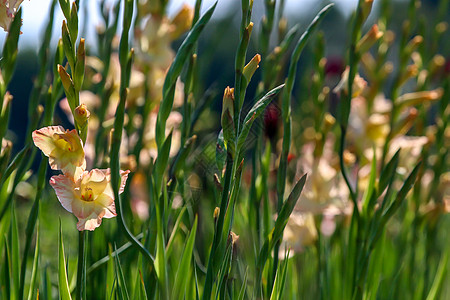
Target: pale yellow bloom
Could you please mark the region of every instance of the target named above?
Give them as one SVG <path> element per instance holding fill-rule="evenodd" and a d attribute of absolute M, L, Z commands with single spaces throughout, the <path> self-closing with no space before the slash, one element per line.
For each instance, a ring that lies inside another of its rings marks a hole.
<path fill-rule="evenodd" d="M 64 208 L 68 211 L 73 213 L 78 219 L 77 227 L 79 231 L 88 230 L 92 231 L 100 225 L 103 218 L 111 218 L 116 216 L 113 190 L 110 181 L 111 180 L 110 169 L 94 169 L 89 172 L 84 171 L 79 179 L 75 181 L 65 175 L 54 176 L 50 179 L 50 183 L 54 189 L 59 200 Z M 119 194 L 123 192 L 128 175 L 130 171 L 120 171 L 121 177 L 121 185 L 119 190 Z"/>
<path fill-rule="evenodd" d="M 65 174 L 76 180 L 79 178 L 86 167 L 85 157 L 82 142 L 75 129 L 69 131 L 60 126 L 48 126 L 35 131 L 31 134 L 35 145 L 49 158 L 49 164 L 53 170 L 61 170 Z"/>

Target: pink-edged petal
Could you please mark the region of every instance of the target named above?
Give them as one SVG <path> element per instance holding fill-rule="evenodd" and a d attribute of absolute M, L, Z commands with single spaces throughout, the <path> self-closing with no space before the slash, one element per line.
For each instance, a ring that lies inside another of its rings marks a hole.
<path fill-rule="evenodd" d="M 121 194 L 124 190 L 126 184 L 127 178 L 128 180 L 128 175 L 130 172 L 130 170 L 124 170 L 126 171 L 120 170 L 121 180 L 121 184 L 119 190 L 119 194 Z"/>
<path fill-rule="evenodd" d="M 67 211 L 72 212 L 72 205 L 74 201 L 78 197 L 77 192 L 75 189 L 75 184 L 72 179 L 65 175 L 58 175 L 56 176 L 52 176 L 50 180 L 50 184 L 56 192 L 57 197 L 61 204 Z"/>
<path fill-rule="evenodd" d="M 115 204 L 113 201 L 110 206 L 109 206 L 105 209 L 105 213 L 104 218 L 112 218 L 116 216 L 117 216 L 116 210 L 115 208 Z"/>
<path fill-rule="evenodd" d="M 36 146 L 45 154 L 43 155 L 49 156 L 52 151 L 56 148 L 53 137 L 54 134 L 57 133 L 61 134 L 65 132 L 63 127 L 61 126 L 47 126 L 49 127 L 45 127 L 38 130 L 33 131 L 32 136 L 33 141 Z"/>
<path fill-rule="evenodd" d="M 101 225 L 102 221 L 103 214 L 101 215 L 92 214 L 86 218 L 80 219 L 79 217 L 79 220 L 77 224 L 77 229 L 80 231 L 87 230 L 92 231 L 94 230 Z"/>
<path fill-rule="evenodd" d="M 121 184 L 119 188 L 119 194 L 121 194 L 124 190 L 128 176 L 128 175 L 130 172 L 129 170 L 123 171 L 124 170 L 120 170 L 121 180 Z M 103 193 L 109 196 L 114 199 L 114 195 L 111 184 L 108 184 L 108 185 Z M 107 176 L 108 182 L 110 182 L 110 169 L 102 170 L 103 171 L 108 171 L 105 173 Z"/>

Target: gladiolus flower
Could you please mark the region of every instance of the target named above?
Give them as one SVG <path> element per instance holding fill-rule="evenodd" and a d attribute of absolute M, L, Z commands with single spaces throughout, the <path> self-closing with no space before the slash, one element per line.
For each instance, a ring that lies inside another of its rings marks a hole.
<path fill-rule="evenodd" d="M 85 157 L 82 142 L 75 129 L 69 131 L 60 126 L 50 126 L 36 130 L 32 133 L 32 137 L 35 144 L 49 159 L 49 163 L 52 169 L 57 170 L 62 170 L 62 172 L 75 180 L 79 178 L 86 167 Z"/>
<path fill-rule="evenodd" d="M 113 190 L 110 182 L 111 178 L 110 173 L 110 169 L 94 169 L 89 172 L 85 170 L 79 179 L 74 182 L 72 179 L 65 175 L 51 176 L 50 183 L 55 191 L 58 198 L 64 208 L 75 215 L 78 219 L 77 227 L 78 231 L 87 230 L 93 231 L 96 228 L 101 225 L 102 218 L 111 218 L 116 216 Z M 119 190 L 119 194 L 123 192 L 128 175 L 130 171 L 120 171 L 121 177 L 121 185 Z"/>

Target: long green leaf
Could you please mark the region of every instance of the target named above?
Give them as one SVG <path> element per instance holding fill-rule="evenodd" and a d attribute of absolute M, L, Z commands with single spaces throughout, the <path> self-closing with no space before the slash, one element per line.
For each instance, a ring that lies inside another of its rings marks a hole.
<path fill-rule="evenodd" d="M 114 294 L 114 280 L 115 276 L 114 269 L 114 262 L 112 252 L 112 248 L 111 244 L 108 244 L 108 248 L 109 260 L 107 261 L 106 278 L 106 292 L 105 299 L 112 299 Z M 131 247 L 131 243 L 129 243 L 130 245 Z"/>
<path fill-rule="evenodd" d="M 15 211 L 15 207 L 14 202 L 11 206 L 11 256 L 12 270 L 11 268 L 12 276 L 12 280 L 13 286 L 12 293 L 12 297 L 18 297 L 19 293 L 20 263 L 19 257 L 20 253 L 19 234 L 17 222 L 17 217 Z"/>
<path fill-rule="evenodd" d="M 248 135 L 250 130 L 253 123 L 262 113 L 265 109 L 284 86 L 284 83 L 268 92 L 267 94 L 257 101 L 248 113 L 244 120 L 242 130 L 239 135 L 237 142 L 237 146 L 236 148 L 238 152 L 241 149 Z"/>
<path fill-rule="evenodd" d="M 37 281 L 37 274 L 39 263 L 40 242 L 39 233 L 39 222 L 36 226 L 36 232 L 37 230 L 36 237 L 35 253 L 34 256 L 33 265 L 29 290 L 28 295 L 28 300 L 31 300 L 36 291 Z"/>
<path fill-rule="evenodd" d="M 435 278 L 434 279 L 432 286 L 426 300 L 430 300 L 437 299 L 445 277 L 447 267 L 449 266 L 447 265 L 448 259 L 448 252 L 447 252 L 445 253 L 444 253 L 439 263 L 438 269 L 437 269 Z"/>
<path fill-rule="evenodd" d="M 167 73 L 163 87 L 163 99 L 158 112 L 156 130 L 156 140 L 159 150 L 163 143 L 165 138 L 165 131 L 166 121 L 172 109 L 174 99 L 175 85 L 178 78 L 186 61 L 190 56 L 198 38 L 206 25 L 209 21 L 217 5 L 217 1 L 211 6 L 190 31 L 180 47 L 174 60 Z"/>
<path fill-rule="evenodd" d="M 117 284 L 116 294 L 120 299 L 129 300 L 129 296 L 123 271 L 120 261 L 119 257 L 117 254 L 115 257 L 115 280 Z M 116 247 L 114 251 L 117 251 Z"/>
<path fill-rule="evenodd" d="M 61 299 L 64 300 L 69 300 L 73 299 L 71 297 L 66 270 L 66 263 L 65 258 L 63 241 L 61 220 L 60 219 L 59 226 L 59 269 L 58 275 L 59 281 L 59 294 Z"/>
<path fill-rule="evenodd" d="M 173 289 L 172 296 L 171 294 L 172 299 L 182 299 L 185 293 L 185 289 L 190 270 L 191 263 L 196 234 L 197 228 L 197 217 L 195 217 L 195 221 L 190 234 L 187 241 L 182 257 L 181 261 L 178 268 Z"/>

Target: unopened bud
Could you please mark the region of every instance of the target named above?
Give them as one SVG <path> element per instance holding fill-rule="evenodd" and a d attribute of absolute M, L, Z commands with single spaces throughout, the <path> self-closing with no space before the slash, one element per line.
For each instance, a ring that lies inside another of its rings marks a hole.
<path fill-rule="evenodd" d="M 383 78 L 387 76 L 393 72 L 394 68 L 393 63 L 389 61 L 387 61 L 382 67 L 382 72 Z"/>
<path fill-rule="evenodd" d="M 356 47 L 356 51 L 361 54 L 365 53 L 366 52 L 383 36 L 383 32 L 379 31 L 378 26 L 377 24 L 374 24 L 370 30 L 363 36 L 357 44 Z"/>
<path fill-rule="evenodd" d="M 430 74 L 434 74 L 444 67 L 446 62 L 445 58 L 442 55 L 438 54 L 434 56 L 431 61 L 429 67 Z"/>
<path fill-rule="evenodd" d="M 405 53 L 409 55 L 412 54 L 423 41 L 423 37 L 419 35 L 418 35 L 408 42 L 409 43 L 405 46 L 404 51 Z"/>
<path fill-rule="evenodd" d="M 244 67 L 243 74 L 247 81 L 247 83 L 250 82 L 251 79 L 256 70 L 257 69 L 259 68 L 259 64 L 261 61 L 261 56 L 258 54 L 256 54 L 248 64 Z"/>
<path fill-rule="evenodd" d="M 414 122 L 417 118 L 418 114 L 418 110 L 415 108 L 410 108 L 407 113 L 406 115 L 401 116 L 400 120 L 395 124 L 392 132 L 392 136 L 403 135 L 404 135 L 411 129 L 414 124 Z"/>
<path fill-rule="evenodd" d="M 90 112 L 88 110 L 86 105 L 84 104 L 82 104 L 75 108 L 74 113 L 74 117 L 75 121 L 80 127 L 84 127 L 88 121 L 90 116 Z"/>
<path fill-rule="evenodd" d="M 407 107 L 416 105 L 428 102 L 433 101 L 439 100 L 443 95 L 443 88 L 439 88 L 434 90 L 428 91 L 424 91 L 409 93 L 403 95 L 399 97 L 396 101 L 399 106 Z"/>
<path fill-rule="evenodd" d="M 402 75 L 400 78 L 399 83 L 401 85 L 403 84 L 411 78 L 415 77 L 418 73 L 418 69 L 417 65 L 414 64 L 412 65 L 407 66 L 406 70 Z"/>
<path fill-rule="evenodd" d="M 419 88 L 420 87 L 424 86 L 429 75 L 429 72 L 426 70 L 424 69 L 420 71 L 417 76 L 417 82 L 416 84 Z"/>
<path fill-rule="evenodd" d="M 286 18 L 284 17 L 282 17 L 279 22 L 278 25 L 278 33 L 280 37 L 284 37 L 286 33 L 287 29 L 287 27 L 288 23 Z"/>
<path fill-rule="evenodd" d="M 227 87 L 224 92 L 223 101 L 222 113 L 221 118 L 221 122 L 223 133 L 224 140 L 226 148 L 234 154 L 235 131 L 234 120 L 234 88 Z"/>
<path fill-rule="evenodd" d="M 72 111 L 75 109 L 75 92 L 73 82 L 69 75 L 64 67 L 58 64 L 57 69 L 60 76 L 61 81 L 68 100 L 69 105 Z"/>
<path fill-rule="evenodd" d="M 330 113 L 326 113 L 324 117 L 324 133 L 329 131 L 333 127 L 336 122 L 336 120 Z"/>
<path fill-rule="evenodd" d="M 85 39 L 81 37 L 79 44 L 77 52 L 77 57 L 74 74 L 73 76 L 74 78 L 74 83 L 75 91 L 80 91 L 84 79 L 85 63 L 85 56 L 86 58 L 85 49 Z"/>
<path fill-rule="evenodd" d="M 224 121 L 224 115 L 226 111 L 229 111 L 230 114 L 233 119 L 234 115 L 234 99 L 235 101 L 234 94 L 234 88 L 230 88 L 228 85 L 224 92 L 223 100 L 222 115 L 222 124 Z"/>
<path fill-rule="evenodd" d="M 373 0 L 363 0 L 361 4 L 361 7 L 363 20 L 366 20 L 370 13 L 372 8 L 373 2 Z"/>
<path fill-rule="evenodd" d="M 216 222 L 220 214 L 220 208 L 218 207 L 217 206 L 214 210 L 214 212 L 213 217 L 215 222 Z"/>

